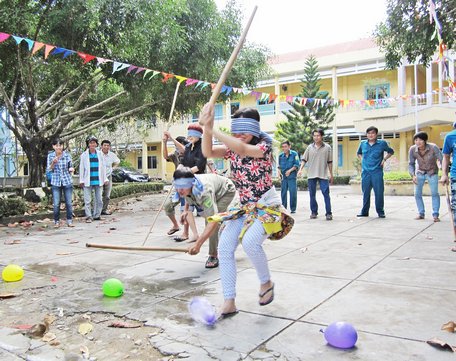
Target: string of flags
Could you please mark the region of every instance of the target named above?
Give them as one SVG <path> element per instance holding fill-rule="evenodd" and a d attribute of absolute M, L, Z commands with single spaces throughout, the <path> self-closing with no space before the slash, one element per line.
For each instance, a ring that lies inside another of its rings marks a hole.
<path fill-rule="evenodd" d="M 448 86 L 447 95 L 454 100 L 456 97 L 456 92 L 455 84 L 449 73 L 449 59 L 445 52 L 448 52 L 447 46 L 444 42 L 442 36 L 442 26 L 437 16 L 436 8 L 435 4 L 433 0 L 429 0 L 429 8 L 430 24 L 435 23 L 435 29 L 431 40 L 437 36 L 439 43 L 438 47 L 439 53 L 437 62 L 442 63 L 442 78 L 448 82 Z"/>
<path fill-rule="evenodd" d="M 213 89 L 216 84 L 202 80 L 195 79 L 131 64 L 117 61 L 61 47 L 40 42 L 27 38 L 3 32 L 0 32 L 0 43 L 12 38 L 18 47 L 22 42 L 26 43 L 29 51 L 34 55 L 44 49 L 44 58 L 46 59 L 50 56 L 55 56 L 59 55 L 63 59 L 73 56 L 79 56 L 82 60 L 84 65 L 96 60 L 98 66 L 105 64 L 112 63 L 112 74 L 123 71 L 133 76 L 142 75 L 143 79 L 161 78 L 161 82 L 165 83 L 174 78 L 181 83 L 184 82 L 186 87 L 192 86 L 201 91 L 207 88 Z M 361 100 L 343 99 L 306 98 L 298 96 L 294 96 L 261 92 L 227 85 L 223 86 L 221 92 L 228 96 L 232 93 L 238 94 L 242 96 L 251 96 L 263 103 L 273 103 L 277 101 L 292 103 L 296 102 L 302 105 L 308 105 L 316 107 L 328 105 L 336 107 L 348 108 L 353 107 L 385 107 L 390 106 L 397 101 L 411 99 L 426 99 L 429 94 L 438 94 L 442 91 L 446 93 L 448 97 L 456 98 L 456 94 L 454 88 L 454 83 L 449 81 L 450 86 L 446 88 L 433 90 L 432 93 L 426 93 L 415 95 L 402 95 L 394 97 L 389 97 L 381 99 L 365 99 Z"/>

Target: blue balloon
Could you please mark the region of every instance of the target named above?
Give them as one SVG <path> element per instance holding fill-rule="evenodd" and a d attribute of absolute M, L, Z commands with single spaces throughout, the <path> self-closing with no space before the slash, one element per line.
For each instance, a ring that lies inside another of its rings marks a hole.
<path fill-rule="evenodd" d="M 188 304 L 188 308 L 192 318 L 197 322 L 207 325 L 213 325 L 216 323 L 217 319 L 216 313 L 214 308 L 206 298 L 200 297 L 193 297 Z"/>
<path fill-rule="evenodd" d="M 356 329 L 350 324 L 345 322 L 334 322 L 329 325 L 324 332 L 324 336 L 327 342 L 331 345 L 338 348 L 345 349 L 352 348 L 356 344 L 358 337 Z"/>

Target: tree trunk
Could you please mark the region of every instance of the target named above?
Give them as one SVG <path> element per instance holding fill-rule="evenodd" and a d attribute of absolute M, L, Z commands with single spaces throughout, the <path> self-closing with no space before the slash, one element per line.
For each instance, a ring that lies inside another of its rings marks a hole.
<path fill-rule="evenodd" d="M 29 174 L 28 187 L 41 187 L 41 183 L 45 180 L 45 172 L 47 160 L 47 156 L 50 146 L 50 142 L 44 139 L 39 139 L 37 140 L 32 140 L 28 142 L 22 146 L 25 153 L 27 157 L 29 164 Z"/>

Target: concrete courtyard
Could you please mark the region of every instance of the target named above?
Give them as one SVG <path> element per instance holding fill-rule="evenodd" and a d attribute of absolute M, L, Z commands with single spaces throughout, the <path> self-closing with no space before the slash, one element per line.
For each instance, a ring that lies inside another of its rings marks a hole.
<path fill-rule="evenodd" d="M 104 221 L 90 224 L 78 221 L 75 228 L 50 229 L 51 223 L 41 222 L 29 227 L 0 227 L 0 266 L 19 263 L 25 270 L 24 280 L 13 283 L 0 282 L 0 295 L 12 294 L 17 297 L 0 299 L 0 361 L 29 360 L 166 360 L 184 358 L 188 360 L 435 360 L 455 360 L 452 351 L 440 350 L 425 343 L 434 337 L 456 346 L 456 335 L 440 329 L 443 324 L 456 319 L 456 254 L 449 250 L 454 244 L 445 200 L 442 196 L 441 223 L 433 223 L 430 214 L 430 198 L 426 196 L 427 220 L 415 221 L 416 209 L 413 197 L 386 197 L 386 219 L 377 219 L 373 207 L 369 218 L 356 219 L 362 196 L 351 194 L 349 187 L 335 186 L 332 190 L 334 221 L 325 221 L 323 209 L 318 219 L 309 220 L 308 192 L 299 192 L 295 227 L 290 235 L 279 241 L 265 241 L 275 288 L 275 302 L 265 307 L 259 307 L 257 294 L 259 287 L 256 275 L 242 249 L 238 247 L 238 292 L 237 303 L 240 313 L 211 327 L 195 324 L 187 311 L 187 303 L 194 295 L 205 296 L 217 308 L 223 303 L 218 269 L 206 270 L 207 243 L 198 256 L 172 252 L 117 251 L 85 248 L 86 242 L 141 246 L 164 195 L 147 196 L 121 204 L 118 211 Z M 341 350 L 328 346 L 320 330 L 334 321 L 348 321 L 358 329 L 358 341 L 355 349 Z M 171 224 L 162 212 L 145 246 L 188 247 L 185 243 L 176 243 L 165 234 Z M 125 284 L 125 295 L 116 299 L 104 298 L 100 289 L 104 280 L 111 277 L 119 278 Z M 26 329 L 42 321 L 47 314 L 53 315 L 54 320 L 50 325 L 47 339 L 31 338 Z M 80 324 L 92 324 L 92 330 L 82 335 Z M 120 321 L 132 328 L 109 327 Z M 203 228 L 203 220 L 198 218 L 199 230 Z M 324 202 L 319 193 L 318 198 L 321 207 Z"/>

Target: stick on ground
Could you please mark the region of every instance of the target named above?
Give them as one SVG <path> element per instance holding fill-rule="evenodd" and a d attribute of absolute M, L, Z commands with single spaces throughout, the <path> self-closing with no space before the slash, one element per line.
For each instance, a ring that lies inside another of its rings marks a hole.
<path fill-rule="evenodd" d="M 86 247 L 91 248 L 109 249 L 118 250 L 122 250 L 143 251 L 155 251 L 176 252 L 187 253 L 188 250 L 183 248 L 174 248 L 152 247 L 148 247 L 126 246 L 122 246 L 106 244 L 98 244 L 86 243 Z"/>

